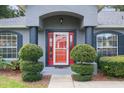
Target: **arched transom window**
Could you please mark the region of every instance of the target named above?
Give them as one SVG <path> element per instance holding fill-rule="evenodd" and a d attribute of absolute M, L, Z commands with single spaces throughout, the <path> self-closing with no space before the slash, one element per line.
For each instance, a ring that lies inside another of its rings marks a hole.
<path fill-rule="evenodd" d="M 104 56 L 111 56 L 118 55 L 118 35 L 111 33 L 99 33 L 101 34 L 97 34 L 96 38 L 96 42 L 97 52 Z"/>
<path fill-rule="evenodd" d="M 4 58 L 5 59 L 10 59 L 17 58 L 17 34 L 15 34 L 11 32 L 0 32 L 0 56 Z"/>

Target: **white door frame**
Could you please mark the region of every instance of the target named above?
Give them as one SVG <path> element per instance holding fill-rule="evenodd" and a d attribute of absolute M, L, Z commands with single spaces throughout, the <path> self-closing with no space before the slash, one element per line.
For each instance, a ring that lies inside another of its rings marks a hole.
<path fill-rule="evenodd" d="M 69 33 L 67 32 L 53 32 L 53 65 L 69 65 Z M 56 55 L 56 36 L 55 38 L 56 34 L 61 35 L 65 35 L 66 37 L 67 44 L 66 45 L 66 63 L 56 63 L 56 57 L 55 59 Z"/>

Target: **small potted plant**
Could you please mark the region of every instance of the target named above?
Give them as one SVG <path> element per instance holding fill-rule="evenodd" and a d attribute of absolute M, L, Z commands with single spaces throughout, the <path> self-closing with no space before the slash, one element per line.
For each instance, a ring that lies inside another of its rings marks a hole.
<path fill-rule="evenodd" d="M 93 73 L 93 69 L 94 71 L 93 64 L 91 64 L 95 61 L 96 57 L 96 53 L 95 48 L 94 48 L 91 46 L 87 44 L 78 44 L 80 45 L 76 45 L 71 51 L 71 57 L 75 62 L 75 64 L 71 65 L 71 68 L 74 73 L 75 71 L 75 74 L 73 74 L 73 79 L 77 81 L 86 81 L 91 80 Z"/>

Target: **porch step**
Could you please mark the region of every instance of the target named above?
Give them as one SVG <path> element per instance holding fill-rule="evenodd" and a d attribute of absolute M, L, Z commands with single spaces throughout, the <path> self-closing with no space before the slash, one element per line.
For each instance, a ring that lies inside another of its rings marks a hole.
<path fill-rule="evenodd" d="M 45 75 L 71 75 L 72 73 L 71 68 L 69 67 L 57 68 L 59 67 L 45 67 L 42 73 Z"/>

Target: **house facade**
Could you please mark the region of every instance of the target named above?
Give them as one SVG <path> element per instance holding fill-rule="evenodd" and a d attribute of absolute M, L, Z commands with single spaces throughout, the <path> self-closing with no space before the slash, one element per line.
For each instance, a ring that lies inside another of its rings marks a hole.
<path fill-rule="evenodd" d="M 45 66 L 65 65 L 69 65 L 74 63 L 74 62 L 70 57 L 70 52 L 73 47 L 77 44 L 89 44 L 96 48 L 97 52 L 101 53 L 103 55 L 108 56 L 119 55 L 123 55 L 124 53 L 124 12 L 99 12 L 98 7 L 94 5 L 53 5 L 55 6 L 47 5 L 27 5 L 26 7 L 25 5 L 26 11 L 26 15 L 23 17 L 12 18 L 4 19 L 0 19 L 0 56 L 1 56 L 5 59 L 10 60 L 14 60 L 18 59 L 18 52 L 21 47 L 25 44 L 30 43 L 36 44 L 42 47 L 43 49 L 44 54 L 42 58 L 40 58 L 40 61 L 44 62 Z"/>

